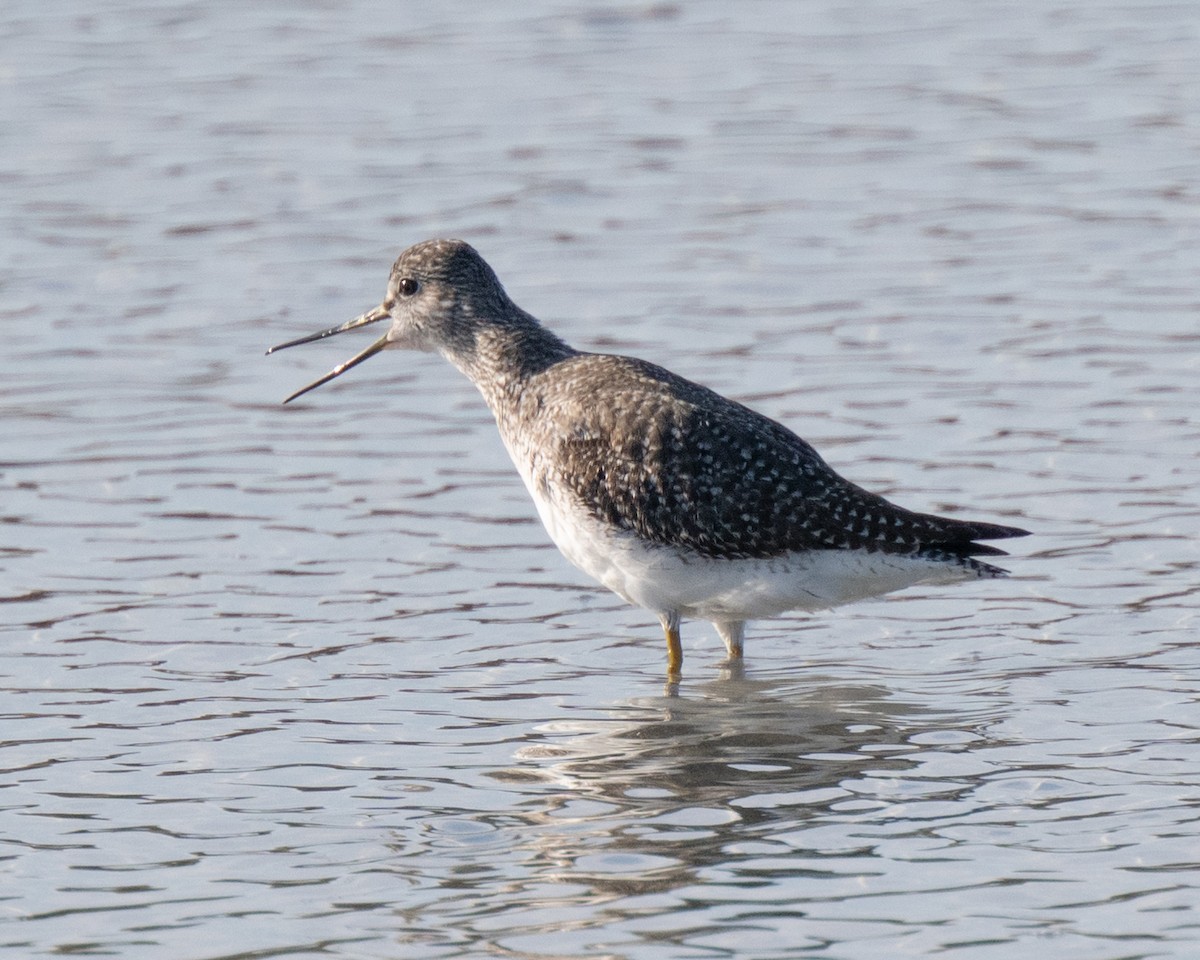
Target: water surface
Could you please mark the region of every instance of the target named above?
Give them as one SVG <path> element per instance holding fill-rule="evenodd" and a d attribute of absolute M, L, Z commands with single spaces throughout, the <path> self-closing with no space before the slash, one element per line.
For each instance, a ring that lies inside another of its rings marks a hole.
<path fill-rule="evenodd" d="M 1137 958 L 1194 956 L 1198 947 L 1196 631 L 1200 329 L 1196 289 L 1199 38 L 1190 4 L 883 3 L 727 4 L 451 6 L 360 2 L 297 4 L 9 4 L 0 18 L 2 331 L 0 525 L 2 946 L 14 956 L 230 957 L 769 957 Z M 685 623 L 685 681 L 668 697 L 658 625 L 572 571 L 549 544 L 474 389 L 437 357 L 389 353 L 285 409 L 278 400 L 361 347 L 352 336 L 263 358 L 266 346 L 348 319 L 380 300 L 391 260 L 407 244 L 439 234 L 469 238 L 496 268 L 514 299 L 579 347 L 634 353 L 667 365 L 789 423 L 850 478 L 914 507 L 1025 525 L 1007 581 L 915 590 L 830 613 L 753 624 L 744 677 L 722 671 L 720 642 L 705 624 Z"/>

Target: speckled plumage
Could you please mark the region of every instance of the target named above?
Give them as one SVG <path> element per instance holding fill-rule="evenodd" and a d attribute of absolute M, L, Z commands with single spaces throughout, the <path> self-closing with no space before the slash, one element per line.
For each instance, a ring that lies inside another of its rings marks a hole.
<path fill-rule="evenodd" d="M 645 361 L 609 355 L 578 354 L 531 378 L 521 398 L 498 417 L 505 432 L 530 431 L 519 443 L 539 463 L 538 480 L 568 489 L 598 520 L 659 545 L 683 548 L 716 559 L 771 558 L 796 550 L 854 549 L 906 554 L 935 551 L 964 557 L 1001 551 L 975 543 L 974 539 L 1005 536 L 1009 528 L 945 519 L 902 509 L 838 476 L 809 444 L 781 424 Z M 553 418 L 537 416 L 537 408 L 555 410 Z"/>
<path fill-rule="evenodd" d="M 436 240 L 409 247 L 395 263 L 383 305 L 345 324 L 281 346 L 305 342 L 390 318 L 390 331 L 360 354 L 293 396 L 290 400 L 387 347 L 438 350 L 476 384 L 494 414 L 502 436 L 549 532 L 569 559 L 630 601 L 654 610 L 667 634 L 672 672 L 679 669 L 678 619 L 683 614 L 714 621 L 733 657 L 739 657 L 744 620 L 792 609 L 815 609 L 917 583 L 1004 575 L 1004 571 L 972 558 L 1003 553 L 977 541 L 1022 536 L 1026 531 L 996 524 L 959 521 L 905 510 L 837 475 L 809 444 L 781 424 L 651 363 L 627 357 L 576 351 L 511 302 L 493 272 L 472 247 L 460 241 Z"/>

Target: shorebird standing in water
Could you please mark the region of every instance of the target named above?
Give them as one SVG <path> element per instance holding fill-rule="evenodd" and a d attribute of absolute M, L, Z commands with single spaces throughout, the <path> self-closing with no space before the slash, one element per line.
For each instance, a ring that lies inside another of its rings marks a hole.
<path fill-rule="evenodd" d="M 809 444 L 780 423 L 640 358 L 576 351 L 510 300 L 492 269 L 468 243 L 433 239 L 406 249 L 394 263 L 383 304 L 339 326 L 276 346 L 267 353 L 387 320 L 390 329 L 368 348 L 286 399 L 287 403 L 389 347 L 439 352 L 475 384 L 495 417 L 501 436 L 551 538 L 569 561 L 629 602 L 655 613 L 667 641 L 669 677 L 678 678 L 682 664 L 680 618 L 691 617 L 712 621 L 733 662 L 742 658 L 745 622 L 794 610 L 814 611 L 920 584 L 1005 576 L 1005 571 L 974 558 L 1004 552 L 978 542 L 1027 535 L 1017 527 L 945 518 L 904 509 L 838 476 Z"/>

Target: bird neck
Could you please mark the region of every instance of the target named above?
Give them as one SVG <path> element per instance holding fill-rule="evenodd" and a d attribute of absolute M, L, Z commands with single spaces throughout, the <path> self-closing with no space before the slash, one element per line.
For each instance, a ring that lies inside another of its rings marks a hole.
<path fill-rule="evenodd" d="M 533 317 L 514 307 L 500 320 L 491 320 L 477 325 L 466 343 L 457 344 L 444 351 L 448 359 L 475 384 L 493 409 L 520 390 L 524 383 L 556 363 L 579 352 L 543 326 Z"/>

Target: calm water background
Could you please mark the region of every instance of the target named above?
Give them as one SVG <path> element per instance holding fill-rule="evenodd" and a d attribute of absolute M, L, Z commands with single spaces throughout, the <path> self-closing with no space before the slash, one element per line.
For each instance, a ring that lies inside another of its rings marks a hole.
<path fill-rule="evenodd" d="M 13 3 L 0 11 L 0 364 L 0 686 L 0 949 L 12 957 L 239 958 L 545 957 L 1108 958 L 1195 957 L 1200 949 L 1200 652 L 1197 645 L 1200 402 L 1200 17 L 1192 3 L 876 2 L 615 4 L 243 3 Z M 745 678 L 722 676 L 720 643 L 706 624 L 685 624 L 686 676 L 676 698 L 663 693 L 664 650 L 654 619 L 592 586 L 549 546 L 475 390 L 438 357 L 389 353 L 287 409 L 277 401 L 365 344 L 353 336 L 264 359 L 265 346 L 344 320 L 379 301 L 392 258 L 408 243 L 440 234 L 469 238 L 494 265 L 515 299 L 578 346 L 639 354 L 714 386 L 796 427 L 845 474 L 910 506 L 1020 523 L 1039 535 L 1015 544 L 1012 580 L 909 592 L 831 613 L 754 624 Z"/>

